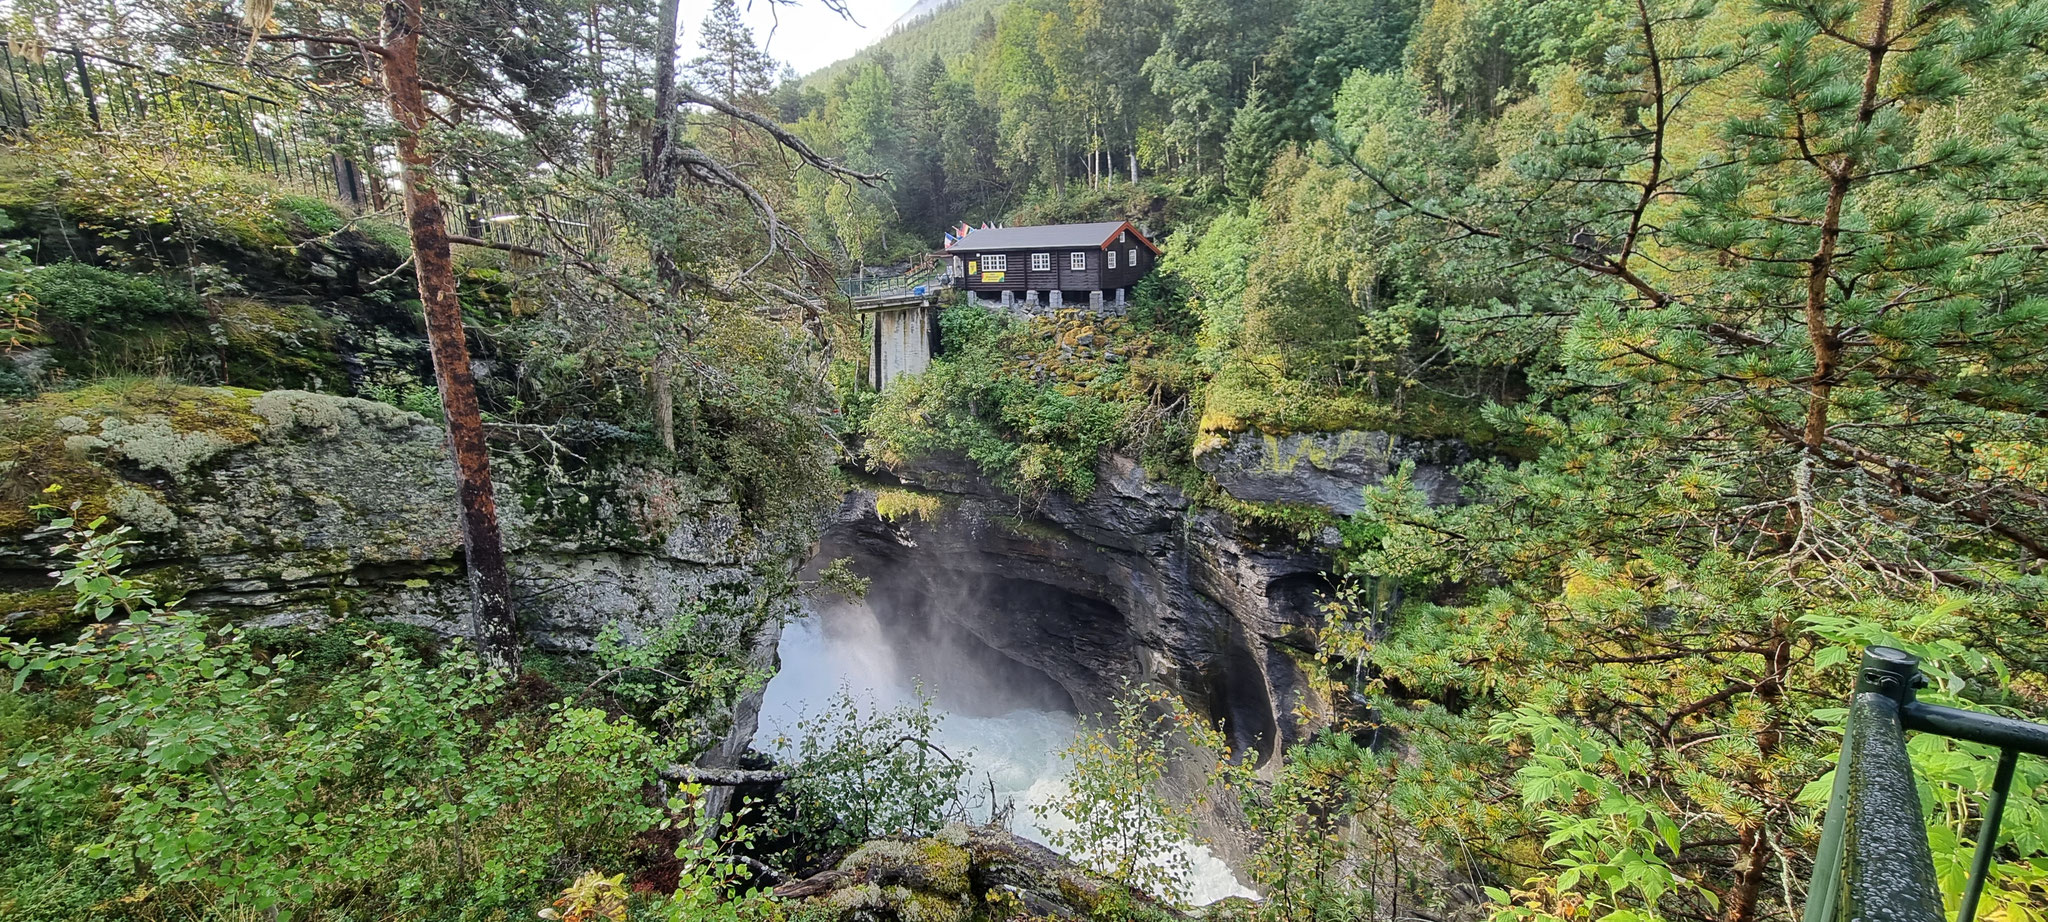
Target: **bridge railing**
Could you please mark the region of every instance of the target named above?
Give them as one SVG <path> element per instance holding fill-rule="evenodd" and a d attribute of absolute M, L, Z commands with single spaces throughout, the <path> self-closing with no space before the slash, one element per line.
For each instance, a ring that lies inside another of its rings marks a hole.
<path fill-rule="evenodd" d="M 1879 918 L 1909 922 L 1944 922 L 1943 904 L 1935 873 L 1905 735 L 1910 730 L 1998 747 L 2001 753 L 1988 801 L 1984 804 L 1972 866 L 1955 922 L 1972 922 L 1987 879 L 2018 755 L 2048 757 L 2048 725 L 1916 701 L 1915 690 L 1925 684 L 1915 657 L 1890 647 L 1866 649 L 1849 707 L 1842 746 L 1804 915 L 1804 922 L 1830 922 Z"/>
<path fill-rule="evenodd" d="M 849 298 L 856 301 L 895 297 L 909 297 L 937 293 L 948 285 L 945 277 L 936 270 L 920 273 L 908 273 L 877 276 L 863 275 L 837 279 L 839 290 Z"/>

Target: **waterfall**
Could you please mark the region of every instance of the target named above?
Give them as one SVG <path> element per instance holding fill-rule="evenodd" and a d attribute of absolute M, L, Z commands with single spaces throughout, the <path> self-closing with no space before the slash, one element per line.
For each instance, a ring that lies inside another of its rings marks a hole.
<path fill-rule="evenodd" d="M 805 711 L 823 706 L 845 687 L 867 708 L 914 704 L 920 683 L 942 718 L 933 743 L 968 762 L 971 791 L 1012 806 L 1012 830 L 1042 844 L 1059 817 L 1039 815 L 1063 789 L 1064 751 L 1076 736 L 1080 724 L 1061 694 L 971 662 L 947 644 L 897 644 L 868 605 L 833 603 L 810 606 L 803 620 L 785 629 L 778 649 L 782 666 L 764 691 L 756 747 L 786 757 Z M 1183 899 L 1198 906 L 1229 896 L 1252 896 L 1223 861 L 1198 842 L 1181 846 L 1195 871 Z M 983 820 L 993 805 L 983 796 L 976 801 Z"/>

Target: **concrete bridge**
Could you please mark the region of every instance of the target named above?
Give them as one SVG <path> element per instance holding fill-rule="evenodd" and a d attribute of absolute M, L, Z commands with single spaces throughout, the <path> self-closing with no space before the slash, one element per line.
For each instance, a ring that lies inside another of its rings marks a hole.
<path fill-rule="evenodd" d="M 925 271 L 883 276 L 858 276 L 839 280 L 840 291 L 849 298 L 872 337 L 869 349 L 868 385 L 878 390 L 900 375 L 922 373 L 939 350 L 938 308 L 951 289 L 948 279 L 934 266 Z"/>

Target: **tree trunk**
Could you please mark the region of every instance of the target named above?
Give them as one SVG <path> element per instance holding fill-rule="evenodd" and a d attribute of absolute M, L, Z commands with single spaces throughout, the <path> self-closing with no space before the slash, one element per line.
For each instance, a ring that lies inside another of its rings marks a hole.
<path fill-rule="evenodd" d="M 1858 178 L 1859 158 L 1853 151 L 1839 158 L 1828 170 L 1829 193 L 1820 225 L 1820 240 L 1808 272 L 1804 318 L 1815 363 L 1803 432 L 1808 453 L 1818 456 L 1827 438 L 1832 387 L 1840 360 L 1841 340 L 1827 315 L 1827 292 L 1843 226 L 1842 216 L 1847 197 Z M 1893 41 L 1888 22 L 1894 14 L 1894 0 L 1878 0 L 1873 9 L 1869 40 L 1858 44 L 1868 55 L 1857 119 L 1860 127 L 1868 128 L 1883 103 L 1880 91 L 1885 58 Z"/>
<path fill-rule="evenodd" d="M 676 180 L 672 164 L 667 163 L 667 152 L 674 139 L 677 113 L 675 60 L 678 53 L 678 36 L 679 0 L 663 0 L 658 17 L 653 122 L 643 167 L 644 193 L 649 199 L 666 197 L 674 191 Z"/>
<path fill-rule="evenodd" d="M 653 412 L 655 428 L 663 448 L 672 455 L 676 449 L 674 422 L 674 398 L 672 364 L 664 349 L 657 352 L 651 373 L 654 404 Z"/>
<path fill-rule="evenodd" d="M 679 178 L 667 154 L 675 140 L 677 115 L 675 62 L 678 54 L 679 0 L 662 0 L 658 18 L 653 124 L 643 167 L 643 195 L 652 201 L 673 195 Z M 659 335 L 650 376 L 650 395 L 658 434 L 665 449 L 674 452 L 672 363 Z M 677 296 L 683 288 L 683 278 L 665 241 L 650 241 L 650 257 L 656 274 L 668 295 Z"/>
<path fill-rule="evenodd" d="M 598 75 L 592 98 L 595 129 L 592 134 L 591 151 L 593 170 L 600 177 L 607 177 L 611 174 L 613 133 L 611 124 L 608 87 L 603 78 L 605 64 L 601 23 L 601 8 L 597 0 L 591 0 L 587 9 L 588 21 L 587 53 L 590 59 L 593 73 Z"/>
<path fill-rule="evenodd" d="M 1761 895 L 1772 855 L 1769 823 L 1760 818 L 1752 824 L 1739 829 L 1734 870 L 1737 879 L 1724 898 L 1724 922 L 1753 922 L 1757 919 Z M 1773 635 L 1768 639 L 1765 673 L 1753 692 L 1764 705 L 1766 720 L 1756 734 L 1760 771 L 1776 754 L 1782 740 L 1785 683 L 1788 678 L 1791 658 L 1790 624 L 1781 618 L 1773 623 Z M 1755 771 L 1744 780 L 1761 788 L 1765 782 Z"/>
<path fill-rule="evenodd" d="M 428 117 L 418 70 L 418 46 L 422 19 L 421 0 L 396 0 L 386 6 L 384 76 L 388 108 L 400 128 L 397 144 L 416 275 L 426 320 L 427 333 L 457 475 L 460 516 L 472 608 L 474 642 L 488 667 L 512 675 L 519 669 L 518 635 L 504 550 L 497 517 L 489 461 L 453 273 L 444 213 L 433 183 L 431 162 L 419 143 Z"/>

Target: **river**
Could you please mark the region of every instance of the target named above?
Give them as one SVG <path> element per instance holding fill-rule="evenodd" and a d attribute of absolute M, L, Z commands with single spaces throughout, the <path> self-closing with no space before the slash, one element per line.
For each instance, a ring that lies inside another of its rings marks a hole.
<path fill-rule="evenodd" d="M 992 789 L 996 800 L 1013 806 L 1012 830 L 1042 844 L 1060 818 L 1041 814 L 1063 788 L 1064 752 L 1080 727 L 1063 695 L 1045 681 L 1038 685 L 987 667 L 987 650 L 974 669 L 947 668 L 947 663 L 968 661 L 922 642 L 897 643 L 866 604 L 815 605 L 803 620 L 786 628 L 779 645 L 780 669 L 765 689 L 756 746 L 777 756 L 789 755 L 786 740 L 796 736 L 803 713 L 826 705 L 844 687 L 865 707 L 892 707 L 915 702 L 920 683 L 942 717 L 934 744 L 968 762 L 972 792 L 985 795 Z M 1194 872 L 1183 898 L 1197 906 L 1233 895 L 1252 896 L 1221 859 L 1200 843 L 1190 842 L 1181 847 Z M 975 799 L 983 820 L 990 807 L 985 796 Z"/>

